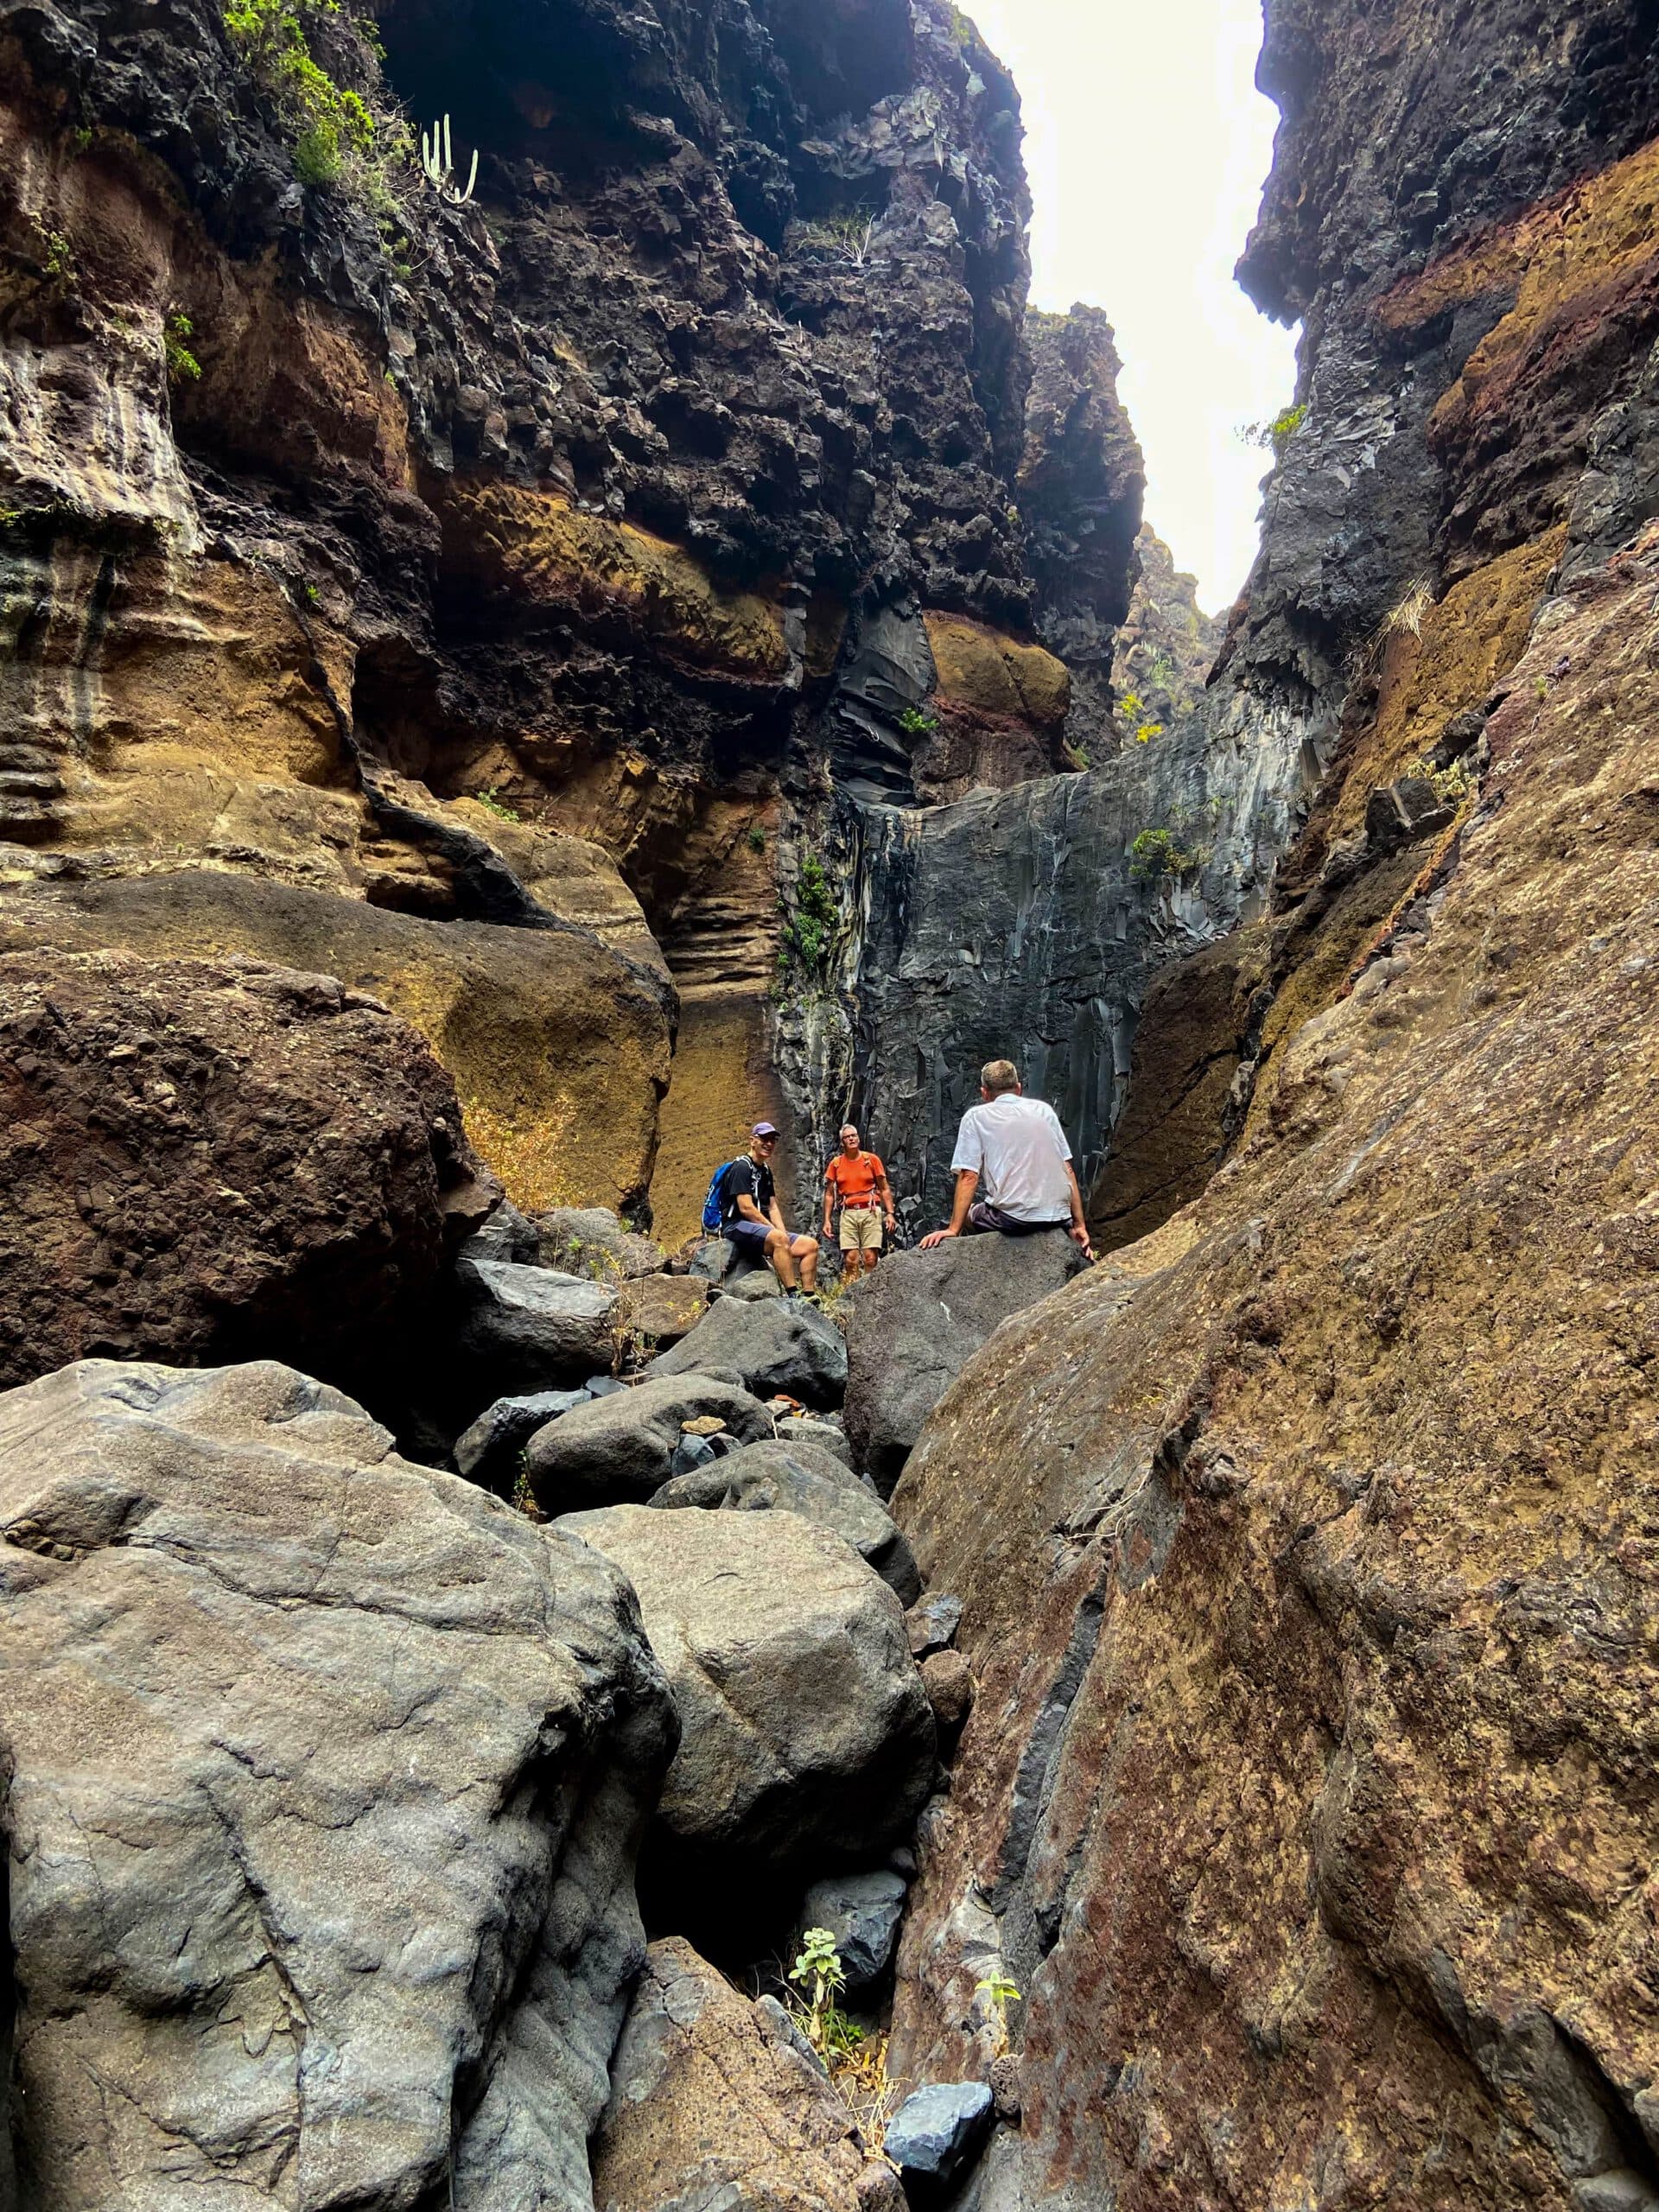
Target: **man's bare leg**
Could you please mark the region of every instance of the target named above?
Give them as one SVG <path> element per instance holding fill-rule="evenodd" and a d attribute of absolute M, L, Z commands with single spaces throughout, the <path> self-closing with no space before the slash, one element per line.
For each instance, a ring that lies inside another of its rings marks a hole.
<path fill-rule="evenodd" d="M 792 1261 L 798 1262 L 802 1288 L 809 1296 L 815 1292 L 818 1259 L 818 1247 L 816 1240 L 803 1236 L 795 1239 L 791 1249 Z"/>
<path fill-rule="evenodd" d="M 791 1241 L 786 1233 L 774 1230 L 768 1236 L 765 1248 L 767 1258 L 782 1287 L 786 1292 L 798 1287 L 798 1274 Z"/>

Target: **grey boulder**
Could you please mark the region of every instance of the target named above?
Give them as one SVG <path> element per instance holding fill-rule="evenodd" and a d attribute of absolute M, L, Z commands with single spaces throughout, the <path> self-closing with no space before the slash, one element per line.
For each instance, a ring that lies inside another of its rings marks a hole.
<path fill-rule="evenodd" d="M 508 1200 L 503 1199 L 470 1238 L 459 1249 L 457 1260 L 531 1264 L 537 1261 L 539 1240 L 536 1225 Z"/>
<path fill-rule="evenodd" d="M 933 1250 L 897 1254 L 861 1282 L 848 1302 L 848 1375 L 843 1419 L 856 1465 L 870 1472 L 884 1497 L 890 1495 L 925 1422 L 957 1374 L 1002 1321 L 1058 1291 L 1086 1263 L 1066 1232 L 1055 1229 L 1023 1237 L 986 1235 L 955 1239 Z"/>
<path fill-rule="evenodd" d="M 826 1421 L 804 1418 L 781 1417 L 776 1421 L 775 1434 L 779 1441 L 812 1446 L 834 1455 L 851 1471 L 854 1468 L 852 1449 L 842 1428 Z"/>
<path fill-rule="evenodd" d="M 653 1942 L 613 2060 L 612 2092 L 592 2152 L 596 2212 L 903 2212 L 903 2196 L 893 2171 L 867 2151 L 848 2107 L 776 2004 L 749 2002 L 680 1938 Z"/>
<path fill-rule="evenodd" d="M 847 1347 L 837 1329 L 817 1307 L 799 1300 L 721 1299 L 701 1321 L 690 1337 L 650 1363 L 649 1374 L 671 1375 L 698 1370 L 706 1363 L 737 1371 L 757 1397 L 785 1393 L 810 1406 L 839 1406 L 849 1373 Z"/>
<path fill-rule="evenodd" d="M 667 1252 L 650 1238 L 629 1230 L 616 1214 L 601 1208 L 556 1208 L 537 1214 L 531 1224 L 537 1257 L 542 1266 L 612 1283 L 642 1278 L 664 1270 L 667 1264 Z"/>
<path fill-rule="evenodd" d="M 907 1644 L 899 1601 L 843 1539 L 791 1512 L 664 1511 L 626 1506 L 566 1516 L 556 1528 L 582 1539 L 622 1569 L 636 1588 L 647 1636 L 668 1676 L 683 1732 L 659 1806 L 659 1859 L 685 1884 L 732 1878 L 734 1860 L 780 1873 L 840 1859 L 868 1862 L 909 1832 L 930 1788 L 936 1758 L 935 1723 Z"/>
<path fill-rule="evenodd" d="M 831 1454 L 810 1445 L 764 1441 L 744 1446 L 693 1471 L 679 1473 L 648 1501 L 652 1507 L 793 1511 L 844 1536 L 907 1606 L 914 1602 L 920 1590 L 919 1576 L 908 1543 L 875 1495 Z"/>
<path fill-rule="evenodd" d="M 956 2177 L 982 2144 L 992 2124 L 995 2101 L 990 2088 L 981 2082 L 932 2085 L 912 2093 L 888 2121 L 885 2136 L 885 2152 L 908 2178 L 919 2177 L 924 2183 L 944 2185 Z"/>
<path fill-rule="evenodd" d="M 180 2204 L 307 2203 L 383 2212 L 439 2202 L 468 2212 L 589 2204 L 586 2141 L 607 2096 L 607 2062 L 645 1948 L 632 1891 L 634 1850 L 674 1739 L 666 1690 L 620 1575 L 587 1548 L 531 1523 L 461 1478 L 399 1460 L 386 1433 L 347 1398 L 273 1363 L 195 1372 L 89 1360 L 0 1396 L 0 1748 L 6 1770 L 11 1956 L 0 1962 L 0 2010 L 16 2012 L 9 2118 L 18 2202 L 75 2212 L 173 2212 Z"/>
<path fill-rule="evenodd" d="M 520 1454 L 535 1431 L 589 1400 L 590 1393 L 585 1389 L 545 1391 L 498 1399 L 464 1432 L 454 1446 L 454 1459 L 460 1474 L 502 1495 L 510 1494 L 516 1480 Z"/>
<path fill-rule="evenodd" d="M 814 1884 L 807 1891 L 801 1910 L 800 1929 L 820 1928 L 831 1933 L 846 1975 L 848 1992 L 855 1994 L 878 1982 L 893 1959 L 908 1885 L 902 1876 L 888 1868 L 871 1872 L 832 1877 Z"/>
<path fill-rule="evenodd" d="M 526 1447 L 525 1469 L 533 1492 L 543 1511 L 556 1515 L 592 1507 L 646 1501 L 670 1479 L 685 1421 L 715 1415 L 741 1444 L 771 1437 L 772 1418 L 753 1397 L 728 1383 L 691 1373 L 656 1378 L 578 1407 L 534 1433 Z"/>
<path fill-rule="evenodd" d="M 612 1363 L 616 1295 L 612 1287 L 531 1265 L 463 1257 L 455 1268 L 461 1306 L 455 1349 L 477 1384 L 498 1395 L 580 1384 L 587 1375 Z"/>

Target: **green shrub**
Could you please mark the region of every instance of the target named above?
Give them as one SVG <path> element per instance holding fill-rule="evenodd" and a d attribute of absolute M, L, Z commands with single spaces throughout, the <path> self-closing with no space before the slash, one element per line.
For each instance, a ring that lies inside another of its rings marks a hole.
<path fill-rule="evenodd" d="M 1147 828 L 1139 832 L 1129 845 L 1131 880 L 1144 884 L 1156 882 L 1167 876 L 1181 874 L 1202 864 L 1208 855 L 1201 848 L 1183 848 L 1175 832 L 1167 827 Z"/>
<path fill-rule="evenodd" d="M 747 832 L 747 842 L 750 850 L 758 854 L 764 853 L 766 848 L 766 832 L 760 823 L 751 823 Z"/>
<path fill-rule="evenodd" d="M 899 727 L 905 734 L 913 737 L 920 737 L 932 734 L 938 728 L 937 717 L 928 716 L 914 706 L 903 709 L 899 717 Z"/>
<path fill-rule="evenodd" d="M 1299 403 L 1284 408 L 1269 422 L 1248 425 L 1243 434 L 1249 442 L 1271 449 L 1276 464 L 1282 462 L 1291 440 L 1305 421 L 1308 411 L 1306 404 Z"/>
<path fill-rule="evenodd" d="M 1149 720 L 1141 724 L 1136 728 L 1135 734 L 1137 741 L 1145 744 L 1161 734 L 1164 727 L 1161 723 Z"/>
<path fill-rule="evenodd" d="M 499 819 L 512 823 L 518 823 L 522 818 L 519 813 L 499 799 L 495 786 L 488 786 L 473 795 L 476 803 Z"/>
<path fill-rule="evenodd" d="M 191 318 L 176 311 L 167 318 L 163 330 L 163 346 L 168 375 L 175 381 L 195 381 L 201 376 L 200 364 L 187 342 L 194 333 Z"/>
<path fill-rule="evenodd" d="M 222 18 L 229 40 L 290 127 L 295 176 L 310 189 L 340 188 L 376 218 L 385 238 L 399 210 L 393 180 L 408 168 L 412 142 L 407 125 L 395 114 L 381 121 L 358 92 L 338 86 L 311 54 L 304 19 L 341 15 L 340 0 L 228 0 Z M 373 53 L 376 45 L 353 17 L 353 28 Z"/>
<path fill-rule="evenodd" d="M 783 930 L 779 963 L 779 977 L 780 990 L 794 977 L 808 984 L 823 982 L 839 915 L 831 883 L 820 861 L 810 852 L 803 859 L 796 886 L 793 912 Z"/>

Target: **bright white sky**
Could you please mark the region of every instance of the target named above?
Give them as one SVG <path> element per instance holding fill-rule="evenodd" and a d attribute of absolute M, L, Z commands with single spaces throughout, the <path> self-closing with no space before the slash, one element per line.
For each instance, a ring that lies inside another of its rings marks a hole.
<path fill-rule="evenodd" d="M 964 0 L 964 8 L 1020 85 L 1027 130 L 1026 156 L 1034 196 L 1033 303 L 1061 310 L 1079 301 L 1104 307 L 1114 324 L 1125 370 L 1119 386 L 1147 455 L 1147 518 L 1173 549 L 1178 566 L 1196 572 L 1205 611 L 1223 613 L 1243 583 L 1256 548 L 1259 486 L 1268 456 L 1239 442 L 1238 425 L 1270 419 L 1294 397 L 1294 336 L 1259 315 L 1231 278 L 1270 163 L 1276 111 L 1253 86 L 1262 33 L 1261 0 Z"/>

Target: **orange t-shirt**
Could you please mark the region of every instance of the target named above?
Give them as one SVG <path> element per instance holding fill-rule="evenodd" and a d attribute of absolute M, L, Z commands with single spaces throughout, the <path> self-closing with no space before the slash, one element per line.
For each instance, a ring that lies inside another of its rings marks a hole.
<path fill-rule="evenodd" d="M 856 1208 L 867 1208 L 874 1203 L 879 1186 L 885 1179 L 885 1169 L 879 1157 L 871 1153 L 861 1151 L 850 1158 L 839 1150 L 826 1170 L 824 1181 L 836 1190 L 843 1205 Z"/>

